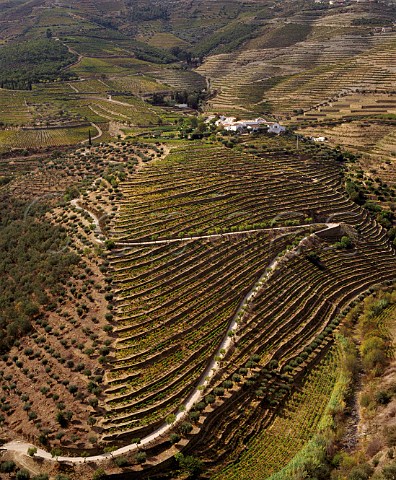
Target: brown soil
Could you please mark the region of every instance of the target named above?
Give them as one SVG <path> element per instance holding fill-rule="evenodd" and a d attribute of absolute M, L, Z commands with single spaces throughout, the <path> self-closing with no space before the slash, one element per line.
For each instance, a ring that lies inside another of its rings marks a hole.
<path fill-rule="evenodd" d="M 81 256 L 81 263 L 64 287 L 64 293 L 58 298 L 52 298 L 53 306 L 40 313 L 32 322 L 33 330 L 29 336 L 23 338 L 1 360 L 0 384 L 3 392 L 0 396 L 0 405 L 7 405 L 3 412 L 4 422 L 0 423 L 0 440 L 20 439 L 41 445 L 48 450 L 59 446 L 65 454 L 71 449 L 74 454 L 103 452 L 103 446 L 100 442 L 100 430 L 97 426 L 102 415 L 102 384 L 113 341 L 112 334 L 108 332 L 109 324 L 105 317 L 106 313 L 111 313 L 111 298 L 106 298 L 109 288 L 105 280 L 106 272 L 103 256 L 103 248 L 98 244 L 95 234 L 91 229 L 92 219 L 83 211 L 75 210 L 69 203 L 64 207 L 55 207 L 47 217 L 56 224 L 65 225 L 70 239 L 68 249 L 74 250 Z M 115 214 L 114 205 L 118 207 L 112 185 L 94 171 L 94 183 L 99 181 L 97 189 L 87 189 L 87 195 L 81 199 L 90 211 L 110 217 Z M 122 144 L 113 144 L 108 147 L 95 147 L 94 158 L 102 161 L 104 176 L 109 165 L 119 165 L 133 157 L 123 152 Z M 28 175 L 18 174 L 16 180 L 8 184 L 12 190 L 14 183 L 20 184 L 21 188 L 13 191 L 25 198 L 34 197 L 35 180 L 40 172 L 33 170 Z M 82 156 L 83 161 L 75 162 L 76 172 L 69 180 L 65 174 L 66 183 L 56 185 L 61 194 L 68 182 L 72 184 L 80 177 L 78 169 L 81 165 L 89 173 L 90 161 Z M 57 417 L 60 412 L 72 412 L 72 418 L 64 424 Z M 132 173 L 145 165 L 136 154 L 137 163 Z M 154 150 L 144 147 L 145 155 L 156 156 Z M 41 178 L 46 179 L 45 167 L 41 167 Z M 88 153 L 89 149 L 82 148 L 79 152 Z M 66 169 L 70 161 L 65 160 Z M 40 184 L 43 191 L 46 184 Z"/>

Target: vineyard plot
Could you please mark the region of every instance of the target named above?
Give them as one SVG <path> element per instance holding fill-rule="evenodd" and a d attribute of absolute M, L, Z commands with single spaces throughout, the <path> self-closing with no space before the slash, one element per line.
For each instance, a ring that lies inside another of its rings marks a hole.
<path fill-rule="evenodd" d="M 137 246 L 115 254 L 110 261 L 113 272 L 113 291 L 115 295 L 115 332 L 117 336 L 113 360 L 107 372 L 107 396 L 106 407 L 108 412 L 102 426 L 107 435 L 135 432 L 162 422 L 166 416 L 176 410 L 198 382 L 227 332 L 228 327 L 247 293 L 281 250 L 294 240 L 295 233 L 286 233 L 275 241 L 271 240 L 268 233 L 255 233 L 141 247 Z M 300 230 L 300 235 L 304 235 L 304 229 Z"/>
<path fill-rule="evenodd" d="M 124 197 L 113 234 L 117 241 L 138 241 L 232 232 L 282 225 L 294 225 L 302 223 L 324 222 L 333 214 L 354 209 L 331 185 L 321 181 L 323 177 L 332 179 L 337 173 L 337 165 L 331 160 L 321 165 L 314 158 L 296 157 L 287 153 L 260 157 L 214 145 L 191 144 L 187 147 L 180 147 L 172 152 L 165 160 L 157 162 L 130 181 L 123 184 Z"/>
<path fill-rule="evenodd" d="M 232 465 L 214 477 L 215 480 L 257 480 L 270 477 L 273 473 L 277 472 L 287 465 L 290 460 L 313 436 L 324 413 L 339 373 L 339 356 L 337 350 L 333 349 L 325 357 L 310 373 L 305 380 L 301 388 L 293 393 L 280 414 L 271 425 L 250 441 L 245 452 L 237 463 Z"/>

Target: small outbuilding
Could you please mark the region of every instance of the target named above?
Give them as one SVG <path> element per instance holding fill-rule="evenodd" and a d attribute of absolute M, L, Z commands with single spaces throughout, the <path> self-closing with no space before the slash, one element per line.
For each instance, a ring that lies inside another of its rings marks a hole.
<path fill-rule="evenodd" d="M 280 134 L 285 132 L 286 130 L 286 128 L 278 123 L 277 122 L 273 122 L 275 123 L 268 124 L 268 133 Z"/>

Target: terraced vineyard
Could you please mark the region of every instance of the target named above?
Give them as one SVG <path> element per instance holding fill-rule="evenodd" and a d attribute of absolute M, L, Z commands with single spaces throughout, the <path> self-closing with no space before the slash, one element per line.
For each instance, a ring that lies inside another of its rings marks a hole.
<path fill-rule="evenodd" d="M 377 92 L 364 90 L 359 92 L 345 92 L 336 98 L 330 99 L 296 117 L 291 120 L 300 126 L 298 132 L 306 136 L 323 137 L 332 145 L 339 145 L 346 149 L 360 155 L 359 167 L 369 175 L 378 174 L 384 182 L 393 184 L 395 180 L 395 162 L 396 152 L 395 145 L 394 120 L 396 101 L 394 94 L 382 94 Z"/>
<path fill-rule="evenodd" d="M 200 91 L 206 87 L 206 81 L 204 77 L 195 72 L 191 71 L 185 71 L 178 69 L 163 69 L 152 74 L 165 84 L 169 85 L 177 90 L 196 91 Z"/>
<path fill-rule="evenodd" d="M 73 207 L 52 215 L 53 220 L 64 222 L 71 237 L 76 238 L 81 253 L 99 240 L 97 230 L 115 246 L 100 271 L 106 273 L 107 322 L 103 332 L 112 331 L 112 342 L 101 333 L 103 377 L 95 421 L 95 432 L 100 435 L 101 445 L 124 444 L 165 428 L 168 433 L 157 447 L 167 452 L 175 413 L 192 422 L 193 433 L 183 432 L 187 450 L 200 457 L 208 468 L 238 460 L 242 452 L 244 439 L 262 435 L 266 446 L 266 476 L 284 466 L 290 453 L 287 422 L 276 414 L 285 403 L 288 412 L 296 404 L 301 412 L 305 404 L 295 391 L 311 369 L 305 388 L 317 391 L 311 417 L 303 415 L 295 430 L 294 454 L 312 436 L 326 403 L 334 377 L 323 379 L 323 367 L 314 368 L 333 344 L 334 334 L 350 302 L 377 283 L 392 282 L 396 272 L 395 254 L 386 234 L 363 209 L 343 195 L 337 155 L 325 148 L 306 144 L 297 152 L 293 140 L 260 137 L 246 140 L 233 148 L 202 142 L 181 143 L 162 159 L 164 147 L 134 147 L 125 143 L 81 149 L 75 153 L 45 160 L 2 161 L 2 175 L 14 177 L 4 189 L 22 198 L 65 191 L 72 184 L 84 185 L 84 194 Z M 230 466 L 224 476 L 249 471 L 243 464 L 263 457 L 258 436 L 235 467 Z M 111 220 L 110 231 L 99 224 L 93 232 L 90 216 L 104 213 Z M 271 433 L 278 430 L 277 455 L 271 453 Z M 337 243 L 345 234 L 351 239 L 351 248 L 340 249 Z M 77 388 L 83 392 L 87 385 L 81 377 Z M 75 416 L 87 422 L 79 405 Z M 53 419 L 45 424 L 54 430 Z M 180 421 L 172 428 L 181 430 Z M 113 204 L 115 194 L 120 207 Z M 92 336 L 92 327 L 84 332 Z M 279 450 L 281 440 L 286 448 Z M 76 361 L 82 356 L 76 351 Z"/>
<path fill-rule="evenodd" d="M 368 29 L 357 29 L 352 27 L 354 19 L 358 18 L 359 6 L 347 16 L 345 11 L 337 15 L 321 11 L 307 11 L 290 17 L 285 25 L 269 31 L 271 35 L 277 37 L 271 40 L 266 32 L 246 44 L 243 50 L 230 53 L 210 56 L 202 65 L 197 68 L 197 72 L 211 79 L 211 87 L 217 94 L 205 105 L 208 111 L 219 112 L 246 116 L 253 113 L 266 113 L 271 112 L 288 116 L 297 110 L 309 110 L 329 98 L 349 89 L 365 89 L 392 92 L 395 88 L 395 76 L 392 66 L 395 60 L 395 33 L 374 34 Z M 281 43 L 286 36 L 293 44 L 293 36 L 289 34 L 281 34 L 283 28 L 290 29 L 294 24 L 294 33 L 301 33 L 305 27 L 307 34 L 306 38 L 295 37 L 293 47 Z M 340 29 L 340 19 L 345 25 Z"/>
<path fill-rule="evenodd" d="M 119 219 L 114 227 L 114 238 L 121 242 L 150 240 L 237 231 L 286 224 L 292 225 L 306 222 L 307 217 L 318 223 L 326 221 L 329 215 L 349 208 L 348 202 L 341 197 L 336 197 L 331 187 L 337 183 L 339 174 L 335 163 L 329 162 L 323 166 L 324 172 L 316 170 L 316 159 L 305 156 L 299 158 L 290 153 L 274 155 L 264 153 L 259 157 L 211 145 L 191 145 L 173 151 L 165 161 L 157 162 L 141 176 L 123 186 L 126 198 L 122 206 Z M 285 181 L 294 187 L 291 191 L 284 189 Z M 319 182 L 325 175 L 327 182 Z"/>
<path fill-rule="evenodd" d="M 236 479 L 240 480 L 247 479 L 252 480 L 256 479 L 269 478 L 289 463 L 291 458 L 301 450 L 317 431 L 319 424 L 323 417 L 336 381 L 339 374 L 339 360 L 337 351 L 333 349 L 325 357 L 307 376 L 302 386 L 292 394 L 272 424 L 266 428 L 249 443 L 246 451 L 235 465 L 231 465 L 219 474 L 214 476 L 214 480 Z"/>
<path fill-rule="evenodd" d="M 116 325 L 115 329 L 118 339 L 115 345 L 115 358 L 107 375 L 108 385 L 106 407 L 108 411 L 107 418 L 103 423 L 106 436 L 119 436 L 123 433 L 141 434 L 156 425 L 163 422 L 164 418 L 180 406 L 185 396 L 202 375 L 209 359 L 213 356 L 244 296 L 270 263 L 271 257 L 286 246 L 290 238 L 286 233 L 278 242 L 271 242 L 265 233 L 253 233 L 230 239 L 201 240 L 148 247 L 137 247 L 110 259 L 113 270 L 113 290 L 116 296 Z"/>
<path fill-rule="evenodd" d="M 220 458 L 235 458 L 244 449 L 234 434 L 237 429 L 241 437 L 255 435 L 264 426 L 270 424 L 273 412 L 287 395 L 289 388 L 309 366 L 332 339 L 332 332 L 342 318 L 340 314 L 347 305 L 374 284 L 394 280 L 395 270 L 394 253 L 390 250 L 385 232 L 381 233 L 375 225 L 357 213 L 354 221 L 351 215 L 348 220 L 361 233 L 355 241 L 355 251 L 341 253 L 334 248 L 334 233 L 328 232 L 309 243 L 296 255 L 287 256 L 284 262 L 263 287 L 238 331 L 238 347 L 229 357 L 221 375 L 213 386 L 212 393 L 230 380 L 236 386 L 235 379 L 246 377 L 242 382 L 250 388 L 225 399 L 221 406 L 220 413 L 209 414 L 200 445 L 194 451 L 215 466 Z M 309 255 L 314 253 L 320 260 L 316 263 L 311 263 Z M 257 402 L 257 396 L 262 400 Z"/>
<path fill-rule="evenodd" d="M 32 112 L 29 108 L 26 101 L 27 95 L 23 92 L 13 91 L 9 91 L 1 90 L 0 99 L 0 110 L 1 120 L 3 123 L 7 123 L 11 125 L 18 125 L 30 122 L 33 117 Z"/>
<path fill-rule="evenodd" d="M 201 434 L 193 441 L 191 449 L 210 464 L 240 453 L 240 440 L 259 431 L 261 426 L 271 423 L 274 412 L 287 396 L 290 388 L 332 343 L 334 330 L 342 318 L 340 314 L 352 301 L 374 284 L 393 280 L 396 272 L 395 256 L 386 235 L 364 211 L 341 194 L 337 162 L 324 154 L 297 153 L 289 146 L 275 151 L 273 142 L 266 145 L 249 145 L 246 152 L 202 143 L 174 149 L 166 159 L 156 162 L 122 185 L 123 205 L 112 228 L 112 237 L 118 248 L 110 260 L 115 307 L 114 312 L 114 357 L 106 373 L 106 418 L 101 424 L 105 440 L 142 437 L 158 429 L 170 415 L 182 411 L 182 406 L 197 385 L 203 385 L 202 398 L 214 398 L 199 412 Z M 224 352 L 220 370 L 209 384 L 200 383 L 235 317 L 239 326 L 231 333 L 236 348 Z M 335 244 L 344 234 L 352 239 L 353 249 L 340 251 Z M 259 285 L 255 300 L 247 300 L 246 295 L 255 285 Z M 237 424 L 239 435 L 234 434 Z"/>
<path fill-rule="evenodd" d="M 6 148 L 35 148 L 49 146 L 74 145 L 88 139 L 88 131 L 91 130 L 95 136 L 94 127 L 88 124 L 85 127 L 48 129 L 16 130 L 0 131 L 0 141 Z"/>
<path fill-rule="evenodd" d="M 355 92 L 345 92 L 334 98 L 323 102 L 315 108 L 308 111 L 304 112 L 304 116 L 298 116 L 297 119 L 302 122 L 307 121 L 320 121 L 322 122 L 352 118 L 356 119 L 360 118 L 365 119 L 380 117 L 380 118 L 387 117 L 391 118 L 396 112 L 396 100 L 394 94 L 382 94 L 377 92 L 364 90 L 359 93 Z"/>
<path fill-rule="evenodd" d="M 367 177 L 380 178 L 384 182 L 390 185 L 394 185 L 396 168 L 395 159 L 396 155 L 395 142 L 394 124 L 392 120 L 381 120 L 373 118 L 368 118 L 360 121 L 343 121 L 340 123 L 329 125 L 317 123 L 316 125 L 302 127 L 298 132 L 304 135 L 316 137 L 323 136 L 329 144 L 336 144 L 360 156 L 359 162 L 355 166 L 349 165 L 352 174 L 357 170 L 363 170 Z"/>
<path fill-rule="evenodd" d="M 103 59 L 84 57 L 69 68 L 80 76 L 79 80 L 52 83 L 34 84 L 30 90 L 22 91 L 0 89 L 0 150 L 5 151 L 11 148 L 33 148 L 47 146 L 56 146 L 77 144 L 88 139 L 88 130 L 90 126 L 92 136 L 99 141 L 108 141 L 113 137 L 106 133 L 112 129 L 112 124 L 118 123 L 117 135 L 125 136 L 121 128 L 130 127 L 145 127 L 172 122 L 178 119 L 178 115 L 171 114 L 140 99 L 158 91 L 173 92 L 173 88 L 160 82 L 142 72 L 156 70 L 147 63 L 137 61 L 132 58 L 115 58 Z M 102 134 L 97 134 L 93 124 L 98 125 Z M 195 78 L 199 75 L 189 72 L 181 72 Z"/>
<path fill-rule="evenodd" d="M 6 149 L 15 148 L 33 148 L 49 146 L 74 145 L 88 139 L 88 132 L 90 128 L 92 137 L 98 137 L 97 128 L 92 124 L 99 125 L 102 133 L 109 129 L 109 124 L 116 122 L 122 127 L 155 125 L 162 122 L 162 117 L 167 118 L 165 113 L 159 109 L 148 104 L 134 96 L 117 96 L 113 98 L 106 93 L 112 91 L 111 86 L 105 85 L 98 81 L 71 82 L 62 87 L 58 86 L 39 87 L 31 92 L 8 93 L 4 98 L 0 95 L 0 111 L 2 101 L 4 101 L 4 111 L 1 116 L 5 128 L 0 130 L 0 145 Z M 99 137 L 101 142 L 106 140 L 105 133 Z M 5 111 L 7 104 L 14 107 Z"/>
<path fill-rule="evenodd" d="M 33 327 L 32 335 L 12 348 L 10 354 L 1 355 L 3 363 L 0 378 L 3 391 L 7 391 L 7 399 L 1 399 L 2 411 L 7 411 L 7 418 L 0 417 L 1 434 L 8 436 L 16 424 L 18 433 L 23 432 L 24 436 L 32 440 L 44 434 L 46 441 L 63 448 L 72 443 L 79 448 L 93 448 L 98 435 L 96 412 L 102 390 L 99 386 L 104 372 L 103 364 L 110 350 L 111 340 L 108 334 L 109 325 L 105 315 L 107 303 L 102 261 L 91 252 L 99 250 L 101 244 L 97 237 L 93 220 L 93 211 L 99 218 L 97 229 L 105 228 L 106 218 L 114 214 L 114 197 L 121 195 L 117 188 L 118 175 L 125 179 L 134 174 L 138 166 L 155 155 L 161 155 L 160 149 L 155 146 L 142 145 L 138 146 L 117 143 L 106 146 L 59 151 L 39 150 L 34 154 L 20 157 L 6 156 L 0 160 L 0 177 L 9 180 L 0 189 L 2 201 L 11 198 L 23 206 L 24 221 L 35 218 L 40 207 L 46 207 L 45 219 L 55 225 L 62 225 L 66 241 L 59 253 L 73 251 L 80 256 L 84 270 L 79 268 L 59 292 L 47 292 L 55 295 L 53 306 L 32 319 Z M 57 415 L 64 408 L 60 397 L 66 402 L 68 414 L 73 413 L 73 424 L 59 436 L 57 431 L 61 422 L 65 427 L 68 421 L 64 416 L 58 422 Z M 18 358 L 17 370 L 11 357 Z M 87 210 L 79 207 L 78 199 Z M 58 252 L 50 250 L 50 257 Z"/>
<path fill-rule="evenodd" d="M 353 89 L 365 89 L 372 90 L 377 89 L 384 92 L 393 91 L 396 85 L 396 78 L 394 72 L 387 66 L 394 63 L 395 55 L 395 41 L 388 42 L 384 41 L 383 45 L 378 46 L 344 63 L 336 64 L 332 67 L 325 66 L 310 70 L 292 77 L 272 88 L 266 93 L 266 97 L 275 110 L 290 113 L 297 108 L 305 110 L 322 102 L 324 97 L 329 97 L 344 90 Z"/>
<path fill-rule="evenodd" d="M 68 5 L 10 0 L 0 7 L 0 43 L 49 37 L 65 45 L 75 60 L 59 78 L 24 83 L 26 90 L 0 90 L 0 192 L 21 225 L 58 227 L 63 249 L 77 256 L 73 276 L 30 312 L 31 337 L 14 332 L 1 355 L 0 443 L 7 441 L 5 457 L 51 477 L 65 473 L 83 479 L 115 474 L 120 478 L 197 477 L 199 471 L 215 480 L 281 478 L 291 459 L 303 451 L 320 428 L 335 385 L 344 372 L 344 352 L 336 340 L 354 334 L 350 318 L 367 296 L 383 286 L 394 288 L 396 276 L 395 199 L 396 36 L 394 2 L 317 3 L 312 0 L 243 2 L 234 0 L 175 2 L 85 0 Z M 220 128 L 204 112 L 248 118 L 264 116 L 289 127 L 282 136 L 261 131 L 238 135 Z M 328 454 L 344 447 L 338 430 L 331 433 Z M 4 250 L 20 241 L 10 232 Z M 53 252 L 39 251 L 51 266 Z M 6 318 L 0 310 L 0 329 Z M 296 134 L 326 139 L 299 138 Z M 338 422 L 339 410 L 330 414 Z"/>
<path fill-rule="evenodd" d="M 106 85 L 108 85 L 108 89 L 112 89 L 116 91 L 120 91 L 131 92 L 135 95 L 147 94 L 159 91 L 163 91 L 169 89 L 166 85 L 162 84 L 158 81 L 154 81 L 151 77 L 134 74 L 135 75 L 130 75 L 110 77 L 110 79 L 106 81 Z"/>

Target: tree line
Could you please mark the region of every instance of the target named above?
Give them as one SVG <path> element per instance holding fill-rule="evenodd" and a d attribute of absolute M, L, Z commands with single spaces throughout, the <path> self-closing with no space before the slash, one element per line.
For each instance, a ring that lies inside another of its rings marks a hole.
<path fill-rule="evenodd" d="M 77 56 L 69 51 L 67 47 L 58 41 L 46 37 L 45 39 L 33 40 L 6 45 L 0 48 L 0 88 L 31 90 L 32 84 L 44 81 L 53 81 L 59 79 L 64 80 L 75 76 L 72 72 L 61 70 L 76 60 Z"/>

